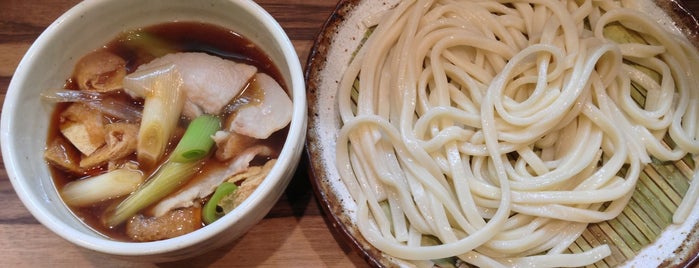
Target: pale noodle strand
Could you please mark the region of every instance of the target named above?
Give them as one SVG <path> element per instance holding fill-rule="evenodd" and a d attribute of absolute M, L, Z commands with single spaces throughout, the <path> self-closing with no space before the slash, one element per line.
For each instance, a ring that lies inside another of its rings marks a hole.
<path fill-rule="evenodd" d="M 342 127 L 338 135 L 336 157 L 338 172 L 357 205 L 356 224 L 362 235 L 378 249 L 394 257 L 421 262 L 454 256 L 475 266 L 565 267 L 591 265 L 612 253 L 606 244 L 581 253 L 564 253 L 591 223 L 612 219 L 621 213 L 630 199 L 644 165 L 653 157 L 663 161 L 677 161 L 688 153 L 699 154 L 699 78 L 691 72 L 699 68 L 699 53 L 688 41 L 667 32 L 642 13 L 628 9 L 611 0 L 558 1 L 538 0 L 409 0 L 369 20 L 377 26 L 355 56 L 340 82 L 337 98 Z M 641 37 L 648 44 L 613 42 L 604 30 L 622 25 Z M 682 222 L 699 197 L 699 182 L 694 179 L 673 220 Z M 640 104 L 630 96 L 639 87 L 647 99 Z M 661 140 L 668 135 L 674 141 L 674 148 Z"/>

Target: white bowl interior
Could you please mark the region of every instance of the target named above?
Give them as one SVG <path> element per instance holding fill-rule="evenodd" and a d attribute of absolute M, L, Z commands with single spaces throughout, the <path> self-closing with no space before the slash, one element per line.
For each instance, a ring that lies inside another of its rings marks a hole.
<path fill-rule="evenodd" d="M 82 2 L 57 19 L 34 43 L 20 63 L 10 84 L 3 108 L 0 137 L 4 162 L 15 191 L 28 209 L 40 222 L 65 239 L 91 250 L 124 257 L 139 256 L 139 260 L 166 261 L 188 257 L 220 246 L 240 236 L 255 223 L 262 219 L 284 191 L 298 163 L 305 138 L 306 120 L 306 108 L 305 87 L 301 66 L 293 46 L 283 30 L 273 18 L 254 2 L 234 0 L 221 1 L 157 0 L 151 1 L 129 0 L 89 1 Z M 59 198 L 43 158 L 43 153 L 47 136 L 47 126 L 51 109 L 40 101 L 39 94 L 44 89 L 61 87 L 69 76 L 76 61 L 88 52 L 104 45 L 121 32 L 168 21 L 200 21 L 219 25 L 233 30 L 253 41 L 265 51 L 279 69 L 291 93 L 294 109 L 288 137 L 277 163 L 268 177 L 255 193 L 238 208 L 213 224 L 193 233 L 164 241 L 141 243 L 115 242 L 92 231 L 76 218 Z"/>

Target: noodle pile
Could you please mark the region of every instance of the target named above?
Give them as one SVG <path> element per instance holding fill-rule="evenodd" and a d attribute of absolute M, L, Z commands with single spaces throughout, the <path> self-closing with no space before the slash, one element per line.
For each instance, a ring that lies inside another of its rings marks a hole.
<path fill-rule="evenodd" d="M 456 256 L 463 262 L 482 267 L 503 266 L 552 267 L 589 265 L 611 254 L 606 244 L 578 254 L 564 252 L 591 223 L 613 219 L 624 209 L 633 192 L 642 168 L 653 159 L 672 162 L 699 151 L 699 87 L 699 80 L 692 70 L 699 70 L 699 53 L 684 37 L 668 32 L 648 16 L 622 5 L 624 1 L 599 0 L 557 1 L 535 0 L 462 1 L 454 0 L 406 0 L 382 15 L 372 33 L 352 61 L 337 91 L 342 127 L 338 137 L 336 161 L 341 177 L 357 204 L 357 226 L 365 238 L 379 250 L 398 258 L 423 262 Z M 697 182 L 695 178 L 673 221 L 683 222 L 697 198 Z"/>

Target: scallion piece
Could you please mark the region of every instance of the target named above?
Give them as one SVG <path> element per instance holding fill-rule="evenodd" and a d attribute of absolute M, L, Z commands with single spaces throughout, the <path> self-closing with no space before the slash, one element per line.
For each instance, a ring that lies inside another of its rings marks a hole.
<path fill-rule="evenodd" d="M 143 181 L 143 174 L 138 170 L 127 168 L 119 168 L 97 176 L 70 182 L 61 190 L 61 194 L 66 204 L 80 207 L 89 206 L 102 201 L 124 196 L 134 191 Z"/>
<path fill-rule="evenodd" d="M 212 196 L 209 200 L 205 205 L 202 211 L 202 219 L 206 224 L 210 224 L 222 217 L 226 212 L 219 212 L 217 208 L 219 203 L 221 199 L 231 194 L 237 190 L 237 185 L 233 183 L 229 182 L 224 182 L 219 185 Z"/>
<path fill-rule="evenodd" d="M 109 227 L 115 227 L 122 223 L 141 210 L 166 196 L 171 193 L 184 183 L 195 173 L 199 170 L 200 164 L 199 160 L 189 162 L 167 162 L 144 184 L 135 191 L 119 204 L 107 218 L 105 223 Z"/>
<path fill-rule="evenodd" d="M 196 118 L 191 122 L 182 138 L 173 152 L 170 157 L 170 160 L 176 162 L 184 162 L 195 161 L 203 158 L 208 155 L 210 150 L 214 143 L 214 140 L 210 137 L 214 134 L 221 128 L 221 123 L 218 117 L 210 115 L 203 115 Z"/>
<path fill-rule="evenodd" d="M 186 98 L 182 84 L 182 77 L 172 64 L 137 71 L 126 76 L 124 80 L 124 87 L 127 92 L 141 92 L 145 97 L 138 137 L 137 148 L 137 157 L 142 167 L 149 169 L 160 163 L 170 140 L 179 122 Z"/>
<path fill-rule="evenodd" d="M 119 225 L 135 214 L 139 211 L 156 202 L 174 191 L 181 185 L 188 181 L 191 176 L 197 172 L 200 167 L 201 160 L 206 158 L 214 143 L 211 137 L 221 127 L 220 119 L 214 116 L 208 115 L 201 115 L 191 122 L 182 138 L 168 160 L 152 175 L 150 179 L 119 204 L 107 218 L 105 222 L 107 226 L 112 227 Z"/>
<path fill-rule="evenodd" d="M 155 58 L 163 56 L 170 53 L 174 53 L 178 51 L 176 46 L 172 43 L 164 39 L 158 37 L 150 33 L 141 31 L 128 32 L 123 39 L 126 46 L 132 49 L 146 52 Z"/>

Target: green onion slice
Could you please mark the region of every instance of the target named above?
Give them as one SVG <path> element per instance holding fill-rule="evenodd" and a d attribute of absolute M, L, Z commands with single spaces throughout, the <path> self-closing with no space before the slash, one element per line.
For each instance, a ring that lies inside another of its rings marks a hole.
<path fill-rule="evenodd" d="M 189 180 L 200 168 L 201 164 L 208 155 L 214 143 L 211 137 L 214 133 L 220 129 L 221 123 L 219 118 L 211 115 L 203 115 L 198 117 L 191 122 L 182 138 L 166 163 L 161 166 L 151 177 L 147 182 L 140 187 L 119 204 L 108 216 L 105 222 L 108 227 L 115 227 L 122 223 L 143 209 L 158 201 L 174 191 Z"/>
<path fill-rule="evenodd" d="M 210 115 L 203 115 L 196 118 L 192 121 L 175 149 L 170 157 L 170 161 L 179 162 L 187 162 L 199 160 L 207 156 L 215 141 L 210 137 L 213 135 L 221 128 L 221 122 L 218 117 Z"/>
<path fill-rule="evenodd" d="M 210 199 L 205 205 L 202 211 L 202 219 L 206 224 L 210 224 L 222 217 L 226 213 L 218 210 L 218 204 L 221 199 L 235 192 L 238 188 L 236 184 L 229 182 L 224 182 L 219 185 Z"/>
<path fill-rule="evenodd" d="M 156 202 L 171 193 L 187 181 L 194 174 L 198 171 L 201 166 L 201 161 L 183 162 L 182 163 L 174 162 L 168 162 L 161 167 L 149 180 L 121 202 L 107 218 L 105 223 L 109 227 L 115 227 L 122 223 L 143 209 Z"/>

